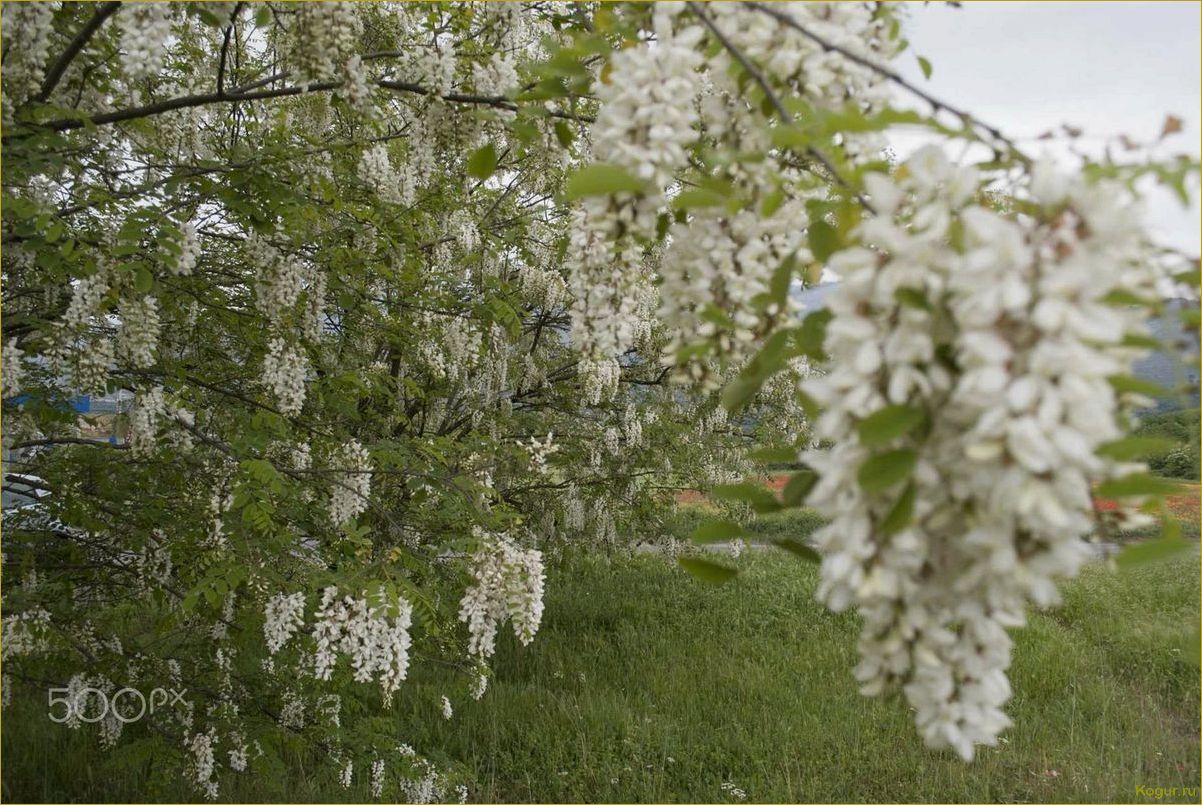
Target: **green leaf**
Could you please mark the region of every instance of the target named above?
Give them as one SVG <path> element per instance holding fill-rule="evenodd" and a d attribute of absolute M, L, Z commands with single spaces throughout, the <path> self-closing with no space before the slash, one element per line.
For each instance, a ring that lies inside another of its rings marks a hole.
<path fill-rule="evenodd" d="M 794 335 L 795 349 L 799 355 L 804 355 L 812 361 L 818 363 L 825 362 L 827 358 L 824 347 L 826 328 L 833 316 L 829 307 L 807 314 L 802 321 L 801 326 L 793 331 Z"/>
<path fill-rule="evenodd" d="M 929 60 L 922 56 L 918 56 L 917 61 L 924 76 L 928 81 L 931 77 L 933 69 Z"/>
<path fill-rule="evenodd" d="M 1150 381 L 1128 375 L 1117 375 L 1106 378 L 1112 387 L 1119 393 L 1133 393 L 1153 397 L 1167 396 L 1168 391 L 1163 387 Z"/>
<path fill-rule="evenodd" d="M 469 176 L 481 180 L 485 180 L 495 172 L 498 164 L 498 157 L 494 145 L 490 143 L 474 151 L 468 159 L 466 167 Z"/>
<path fill-rule="evenodd" d="M 566 183 L 566 197 L 570 201 L 589 196 L 602 195 L 625 192 L 636 193 L 644 189 L 644 183 L 617 166 L 601 163 L 597 163 L 583 167 L 569 176 Z"/>
<path fill-rule="evenodd" d="M 795 507 L 801 506 L 817 482 L 819 476 L 812 470 L 806 469 L 793 474 L 786 483 L 782 491 L 781 498 L 786 506 Z"/>
<path fill-rule="evenodd" d="M 1165 454 L 1173 449 L 1175 443 L 1172 439 L 1153 437 L 1129 437 L 1105 443 L 1096 449 L 1097 455 L 1121 461 L 1133 461 L 1141 458 Z"/>
<path fill-rule="evenodd" d="M 720 500 L 748 503 L 756 513 L 763 514 L 781 510 L 781 505 L 774 495 L 767 489 L 757 484 L 744 482 L 743 483 L 716 485 L 711 491 L 711 496 Z"/>
<path fill-rule="evenodd" d="M 567 148 L 571 146 L 574 141 L 576 136 L 575 132 L 569 124 L 563 120 L 557 120 L 554 125 L 554 130 L 558 141 L 562 147 Z"/>
<path fill-rule="evenodd" d="M 871 457 L 862 464 L 858 471 L 857 478 L 864 491 L 872 494 L 882 492 L 907 479 L 912 473 L 917 460 L 917 452 L 908 448 L 889 451 Z"/>
<path fill-rule="evenodd" d="M 875 412 L 856 424 L 861 444 L 868 446 L 878 446 L 889 442 L 911 431 L 922 424 L 926 418 L 925 410 L 917 407 L 906 405 L 891 405 Z"/>
<path fill-rule="evenodd" d="M 911 482 L 905 488 L 880 525 L 881 532 L 885 535 L 891 535 L 906 529 L 913 521 L 915 494 L 915 485 Z"/>
<path fill-rule="evenodd" d="M 135 275 L 134 286 L 139 293 L 147 293 L 153 288 L 154 282 L 153 274 L 144 266 L 140 266 L 137 270 Z"/>
<path fill-rule="evenodd" d="M 1103 482 L 1096 487 L 1095 493 L 1098 498 L 1117 498 L 1134 496 L 1165 495 L 1179 491 L 1179 485 L 1175 482 L 1146 474 L 1139 473 Z"/>
<path fill-rule="evenodd" d="M 1196 544 L 1191 541 L 1179 537 L 1175 538 L 1162 538 L 1138 543 L 1127 546 L 1119 554 L 1116 561 L 1117 565 L 1123 569 L 1170 558 L 1192 548 Z"/>
<path fill-rule="evenodd" d="M 795 556 L 808 562 L 821 563 L 821 555 L 811 547 L 800 540 L 792 538 L 782 538 L 774 541 L 773 544 L 791 553 Z"/>
<path fill-rule="evenodd" d="M 273 15 L 270 7 L 266 2 L 258 8 L 255 18 L 255 23 L 257 27 L 262 28 L 268 26 L 272 21 Z"/>
<path fill-rule="evenodd" d="M 821 219 L 809 221 L 808 230 L 808 237 L 810 249 L 815 259 L 822 263 L 826 263 L 830 256 L 842 247 L 840 236 L 835 228 Z"/>
<path fill-rule="evenodd" d="M 746 538 L 750 536 L 742 526 L 731 520 L 712 520 L 700 525 L 691 536 L 692 541 L 703 544 L 708 543 L 725 541 L 735 539 Z"/>
<path fill-rule="evenodd" d="M 744 368 L 737 377 L 724 388 L 722 395 L 722 403 L 728 412 L 735 413 L 748 404 L 766 380 L 782 368 L 786 360 L 791 356 L 789 350 L 790 342 L 794 340 L 793 329 L 784 329 L 773 333 L 753 359 Z"/>
<path fill-rule="evenodd" d="M 693 188 L 680 192 L 673 201 L 675 208 L 685 210 L 695 208 L 721 206 L 728 202 L 728 197 L 713 190 L 701 188 Z"/>
<path fill-rule="evenodd" d="M 897 289 L 894 293 L 894 297 L 897 302 L 905 306 L 929 311 L 933 308 L 930 301 L 923 292 L 917 289 L 906 287 L 902 287 Z"/>
<path fill-rule="evenodd" d="M 693 557 L 679 557 L 678 562 L 684 569 L 697 578 L 708 583 L 717 584 L 723 584 L 729 581 L 738 574 L 738 570 L 710 561 Z"/>

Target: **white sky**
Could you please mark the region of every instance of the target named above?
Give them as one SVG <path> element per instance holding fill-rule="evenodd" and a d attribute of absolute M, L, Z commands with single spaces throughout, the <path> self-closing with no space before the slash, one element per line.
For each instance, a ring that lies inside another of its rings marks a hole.
<path fill-rule="evenodd" d="M 935 95 L 975 115 L 1015 138 L 1027 153 L 1037 157 L 1045 152 L 1068 158 L 1067 148 L 1035 140 L 1036 135 L 1067 123 L 1086 131 L 1076 147 L 1099 155 L 1106 142 L 1123 133 L 1142 143 L 1156 139 L 1169 112 L 1183 119 L 1186 130 L 1167 139 L 1158 154 L 1199 153 L 1202 95 L 1200 40 L 1202 6 L 1193 2 L 968 2 L 958 9 L 942 3 L 910 3 L 906 35 L 912 45 L 897 61 L 906 76 Z M 1156 191 L 1147 201 L 1148 225 L 1161 241 L 1196 255 L 1199 251 L 1199 206 L 1186 211 L 1169 193 Z M 893 139 L 900 156 L 905 156 L 920 139 L 902 135 Z M 921 54 L 934 65 L 930 81 L 924 80 L 915 58 Z"/>

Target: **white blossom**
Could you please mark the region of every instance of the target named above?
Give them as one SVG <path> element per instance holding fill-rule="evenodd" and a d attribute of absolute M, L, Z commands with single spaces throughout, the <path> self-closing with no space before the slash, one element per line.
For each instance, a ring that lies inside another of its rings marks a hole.
<path fill-rule="evenodd" d="M 0 354 L 0 376 L 2 376 L 2 397 L 9 398 L 18 395 L 21 391 L 24 372 L 21 360 L 23 353 L 18 344 L 17 338 L 13 337 L 7 340 L 4 344 L 2 354 Z"/>
<path fill-rule="evenodd" d="M 356 517 L 367 508 L 371 491 L 370 458 L 365 448 L 356 440 L 352 440 L 340 448 L 335 457 L 340 472 L 334 474 L 328 508 L 329 518 L 334 525 L 339 526 Z"/>
<path fill-rule="evenodd" d="M 212 800 L 217 798 L 219 789 L 216 777 L 217 764 L 215 754 L 215 746 L 217 742 L 217 737 L 214 729 L 210 728 L 208 732 L 195 734 L 185 740 L 185 747 L 192 755 L 192 766 L 189 771 L 189 775 L 198 789 L 202 791 L 207 799 Z"/>
<path fill-rule="evenodd" d="M 828 301 L 832 315 L 825 342 L 832 359 L 830 373 L 805 380 L 804 389 L 824 408 L 814 435 L 835 444 L 828 450 L 808 450 L 802 457 L 821 477 L 807 501 L 832 521 L 813 536 L 824 556 L 818 596 L 835 611 L 856 605 L 863 620 L 856 677 L 868 695 L 897 682 L 916 711 L 916 725 L 930 747 L 949 747 L 970 760 L 977 745 L 993 745 L 1009 720 L 1001 708 L 1009 698 L 1010 627 L 1023 625 L 1027 603 L 1044 606 L 1057 602 L 1056 580 L 1074 575 L 1088 554 L 1082 538 L 1093 526 L 1090 484 L 1128 470 L 1096 457 L 1096 448 L 1120 435 L 1121 401 L 1105 378 L 1128 370 L 1138 351 L 1121 345 L 1124 335 L 1144 332 L 1139 312 L 1102 301 L 1113 290 L 1144 297 L 1154 295 L 1156 272 L 1139 269 L 1141 248 L 1134 213 L 1114 186 L 1065 180 L 1067 209 L 1054 219 L 1010 219 L 970 203 L 977 176 L 952 164 L 937 147 L 921 149 L 907 163 L 893 215 L 866 220 L 857 232 L 869 248 L 854 247 L 836 254 L 830 265 L 843 279 Z M 857 424 L 893 404 L 919 409 L 927 425 L 884 446 L 863 445 Z M 906 450 L 914 465 L 907 484 L 866 492 L 859 479 L 860 467 L 886 448 Z M 912 517 L 885 529 L 884 521 L 906 495 L 912 500 Z M 922 296 L 926 306 L 899 302 L 899 289 Z M 962 244 L 955 246 L 949 232 L 955 220 L 963 226 Z M 1091 214 L 1107 222 L 1105 228 L 1088 225 Z"/>
<path fill-rule="evenodd" d="M 117 333 L 116 346 L 118 355 L 135 368 L 148 368 L 153 365 L 160 335 L 160 323 L 157 298 L 150 296 L 145 296 L 137 299 L 124 301 L 121 308 L 121 325 Z"/>
<path fill-rule="evenodd" d="M 412 605 L 402 597 L 397 599 L 395 616 L 390 620 L 387 616 L 388 607 L 379 602 L 371 603 L 367 597 L 338 596 L 337 588 L 329 587 L 324 591 L 315 619 L 314 636 L 317 646 L 314 662 L 314 676 L 325 681 L 330 678 L 340 653 L 349 655 L 356 682 L 379 681 L 385 699 L 388 703 L 408 673 Z"/>
<path fill-rule="evenodd" d="M 162 70 L 166 55 L 165 45 L 171 33 L 172 23 L 171 19 L 172 9 L 169 4 L 150 2 L 130 2 L 124 4 L 117 16 L 121 34 L 121 63 L 126 75 L 133 79 L 156 77 Z"/>
<path fill-rule="evenodd" d="M 472 561 L 473 585 L 466 590 L 460 605 L 459 619 L 468 625 L 470 654 L 484 660 L 493 654 L 498 627 L 507 616 L 511 621 L 515 635 L 523 645 L 529 644 L 538 630 L 543 610 L 543 586 L 545 578 L 541 552 L 535 549 L 524 549 L 505 535 L 477 532 L 480 545 Z"/>
<path fill-rule="evenodd" d="M 269 654 L 273 655 L 278 652 L 299 629 L 303 624 L 304 618 L 305 598 L 302 592 L 290 594 L 280 593 L 270 598 L 265 607 L 264 635 Z"/>
<path fill-rule="evenodd" d="M 280 412 L 289 415 L 299 414 L 303 407 L 306 394 L 305 382 L 309 367 L 307 358 L 303 351 L 294 344 L 287 343 L 281 338 L 273 338 L 270 342 L 263 363 L 263 382 L 271 391 L 277 402 Z"/>

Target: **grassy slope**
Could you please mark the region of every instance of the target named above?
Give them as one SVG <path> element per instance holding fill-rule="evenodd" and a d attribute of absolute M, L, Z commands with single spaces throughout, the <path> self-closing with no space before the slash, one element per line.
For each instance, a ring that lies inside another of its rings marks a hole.
<path fill-rule="evenodd" d="M 828 614 L 812 600 L 815 570 L 784 556 L 761 553 L 739 561 L 745 571 L 734 583 L 718 588 L 701 585 L 658 556 L 629 560 L 576 559 L 551 569 L 544 626 L 533 646 L 519 650 L 510 636 L 501 640 L 494 683 L 482 702 L 458 701 L 454 720 L 445 723 L 433 710 L 443 683 L 431 677 L 417 678 L 397 706 L 398 735 L 422 751 L 438 749 L 477 777 L 471 798 L 480 801 L 726 801 L 721 784 L 729 779 L 756 801 L 1139 801 L 1135 786 L 1197 786 L 1199 777 L 1199 674 L 1177 645 L 1182 625 L 1197 617 L 1199 593 L 1197 556 L 1114 576 L 1098 565 L 1067 589 L 1065 607 L 1034 619 L 1018 636 L 1011 715 L 1016 723 L 998 749 L 986 749 L 971 766 L 920 747 L 903 701 L 862 699 L 849 674 L 855 660 L 855 618 Z M 108 777 L 90 740 L 45 723 L 44 703 L 33 703 L 4 712 L 4 799 L 189 798 L 188 788 L 144 791 L 137 777 Z M 335 788 L 329 775 L 298 759 L 288 774 L 241 786 L 226 778 L 226 795 L 251 799 L 366 799 L 367 790 Z"/>

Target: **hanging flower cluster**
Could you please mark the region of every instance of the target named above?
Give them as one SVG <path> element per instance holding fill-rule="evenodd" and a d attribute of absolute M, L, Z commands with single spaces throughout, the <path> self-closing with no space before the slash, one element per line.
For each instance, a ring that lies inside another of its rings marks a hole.
<path fill-rule="evenodd" d="M 281 412 L 290 415 L 298 414 L 302 410 L 306 394 L 305 383 L 309 367 L 305 353 L 294 344 L 287 344 L 282 338 L 272 338 L 263 363 L 263 382 L 276 399 Z"/>
<path fill-rule="evenodd" d="M 265 607 L 264 636 L 269 654 L 275 655 L 301 627 L 304 620 L 305 597 L 303 593 L 298 592 L 290 594 L 280 593 L 269 599 Z"/>
<path fill-rule="evenodd" d="M 1106 378 L 1126 371 L 1141 351 L 1127 346 L 1129 336 L 1145 335 L 1141 310 L 1114 304 L 1112 298 L 1154 297 L 1158 278 L 1145 258 L 1137 215 L 1116 186 L 1070 181 L 1043 165 L 1035 171 L 1027 191 L 1042 213 L 1010 219 L 974 203 L 979 179 L 973 169 L 956 167 L 934 146 L 919 151 L 898 170 L 895 182 L 879 174 L 868 183 L 880 215 L 858 227 L 863 246 L 839 252 L 830 263 L 842 280 L 831 297 L 826 342 L 832 369 L 805 381 L 804 388 L 824 409 L 814 433 L 835 446 L 806 452 L 802 459 L 821 475 L 808 502 L 832 521 L 813 536 L 824 556 L 819 597 L 836 612 L 855 605 L 864 619 L 856 677 L 868 695 L 900 683 L 928 746 L 953 748 L 967 761 L 978 744 L 992 745 L 1009 721 L 1001 709 L 1011 693 L 1006 675 L 1012 645 L 1005 629 L 1023 624 L 1028 602 L 1042 607 L 1057 601 L 1056 580 L 1074 575 L 1088 554 L 1082 538 L 1092 529 L 1091 483 L 1138 468 L 1098 457 L 1097 448 L 1122 434 L 1123 400 Z"/>
<path fill-rule="evenodd" d="M 362 26 L 355 3 L 347 2 L 320 2 L 295 6 L 287 41 L 289 60 L 300 78 L 300 83 L 311 84 L 335 79 L 341 69 L 352 56 L 361 32 Z"/>
<path fill-rule="evenodd" d="M 328 508 L 329 519 L 334 525 L 339 526 L 355 518 L 368 507 L 371 492 L 370 457 L 367 451 L 358 441 L 352 440 L 341 448 L 335 458 L 339 465 L 336 469 L 341 471 L 334 474 Z"/>
<path fill-rule="evenodd" d="M 316 615 L 313 636 L 316 643 L 313 674 L 319 680 L 330 680 L 340 653 L 349 656 L 355 681 L 363 683 L 378 679 L 386 703 L 391 701 L 393 695 L 407 676 L 411 638 L 409 633 L 412 617 L 412 605 L 403 598 L 398 598 L 395 606 L 396 614 L 390 620 L 387 616 L 390 607 L 382 602 L 370 603 L 367 597 L 340 596 L 336 587 L 329 587 L 324 590 Z"/>
<path fill-rule="evenodd" d="M 44 69 L 49 55 L 54 9 L 52 3 L 26 3 L 7 6 L 2 13 L 5 44 L 3 93 L 4 121 L 7 125 L 11 118 L 11 105 L 14 100 L 20 101 L 37 90 L 44 76 Z"/>
<path fill-rule="evenodd" d="M 157 299 L 152 296 L 144 296 L 138 299 L 126 300 L 121 306 L 121 325 L 117 335 L 117 346 L 120 357 L 134 368 L 148 368 L 153 365 L 161 329 Z"/>
<path fill-rule="evenodd" d="M 467 624 L 470 638 L 468 653 L 484 661 L 493 654 L 498 626 L 508 617 L 511 621 L 515 635 L 524 646 L 531 642 L 540 625 L 543 609 L 543 589 L 545 577 L 541 551 L 534 549 L 524 549 L 507 536 L 477 532 L 480 545 L 472 560 L 473 585 L 466 590 L 460 605 L 459 619 Z"/>
<path fill-rule="evenodd" d="M 0 378 L 3 384 L 3 389 L 0 393 L 5 399 L 20 394 L 24 368 L 21 361 L 23 353 L 18 344 L 18 340 L 14 337 L 7 340 L 4 344 L 2 354 L 0 358 Z"/>
<path fill-rule="evenodd" d="M 132 2 L 124 4 L 118 15 L 122 36 L 121 64 L 126 74 L 133 79 L 157 77 L 161 71 L 166 57 L 165 44 L 171 34 L 173 9 L 169 4 L 150 2 Z"/>
<path fill-rule="evenodd" d="M 658 4 L 654 10 L 657 46 L 629 48 L 613 55 L 608 76 L 594 86 L 601 106 L 591 134 L 594 160 L 618 167 L 645 184 L 645 191 L 586 197 L 572 221 L 569 257 L 571 262 L 570 285 L 574 299 L 572 335 L 584 352 L 600 358 L 614 357 L 632 346 L 646 325 L 653 306 L 646 304 L 651 277 L 641 267 L 644 243 L 655 236 L 659 214 L 667 203 L 663 195 L 674 179 L 675 172 L 688 163 L 687 148 L 697 140 L 697 70 L 703 62 L 697 46 L 705 31 L 696 24 L 675 32 L 671 20 L 682 8 L 675 4 Z"/>

